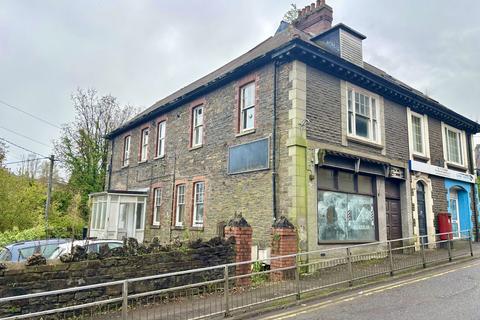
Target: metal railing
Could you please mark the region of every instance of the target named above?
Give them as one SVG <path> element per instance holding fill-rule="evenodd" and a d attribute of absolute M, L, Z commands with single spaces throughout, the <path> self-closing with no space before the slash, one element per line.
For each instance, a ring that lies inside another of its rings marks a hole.
<path fill-rule="evenodd" d="M 263 261 L 250 261 L 117 281 L 44 292 L 0 298 L 0 313 L 7 319 L 180 319 L 221 318 L 234 312 L 282 299 L 294 301 L 314 291 L 323 290 L 333 291 L 367 281 L 368 278 L 392 275 L 400 271 L 411 268 L 425 268 L 430 264 L 443 262 L 466 256 L 473 256 L 472 237 L 470 231 L 459 233 L 456 238 L 450 233 L 400 239 L 390 241 L 332 248 L 270 258 L 269 263 L 275 260 L 283 267 L 272 270 L 264 267 Z M 247 274 L 238 274 L 246 264 L 252 272 Z"/>

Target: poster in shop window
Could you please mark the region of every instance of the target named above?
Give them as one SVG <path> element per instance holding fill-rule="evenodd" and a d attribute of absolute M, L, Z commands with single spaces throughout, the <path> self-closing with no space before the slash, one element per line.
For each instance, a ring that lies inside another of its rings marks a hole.
<path fill-rule="evenodd" d="M 373 197 L 360 195 L 325 191 L 319 191 L 318 196 L 318 233 L 319 241 L 354 241 L 363 242 L 375 240 L 375 228 L 374 201 Z"/>

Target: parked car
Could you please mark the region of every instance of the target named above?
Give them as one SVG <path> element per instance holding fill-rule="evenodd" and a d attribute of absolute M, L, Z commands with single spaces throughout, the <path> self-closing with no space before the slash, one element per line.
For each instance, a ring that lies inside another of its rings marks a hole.
<path fill-rule="evenodd" d="M 69 241 L 66 239 L 50 239 L 46 240 L 38 240 L 19 242 L 10 244 L 0 249 L 0 262 L 19 262 L 27 260 L 31 256 L 35 253 L 41 253 L 44 257 L 48 259 L 51 255 L 58 247 L 58 246 L 66 243 Z"/>
<path fill-rule="evenodd" d="M 78 240 L 74 241 L 71 241 L 58 245 L 56 249 L 51 254 L 48 259 L 58 259 L 62 255 L 66 254 L 71 253 L 72 248 L 75 246 L 81 246 L 86 248 L 86 253 L 93 252 L 99 253 L 101 246 L 107 245 L 110 250 L 119 247 L 123 247 L 123 242 L 118 240 Z"/>

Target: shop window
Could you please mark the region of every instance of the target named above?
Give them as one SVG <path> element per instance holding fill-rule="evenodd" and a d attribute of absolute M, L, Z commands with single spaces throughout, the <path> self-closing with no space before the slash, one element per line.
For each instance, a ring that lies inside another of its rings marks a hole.
<path fill-rule="evenodd" d="M 374 190 L 375 177 L 336 170 L 319 168 L 318 173 L 318 236 L 319 242 L 366 242 L 375 241 L 377 232 L 376 227 L 375 195 Z"/>

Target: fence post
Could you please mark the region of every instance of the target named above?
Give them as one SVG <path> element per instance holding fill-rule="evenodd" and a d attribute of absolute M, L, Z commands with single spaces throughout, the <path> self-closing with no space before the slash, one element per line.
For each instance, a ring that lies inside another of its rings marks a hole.
<path fill-rule="evenodd" d="M 394 263 L 392 249 L 391 241 L 388 241 L 388 250 L 389 260 L 390 272 L 390 276 L 394 276 Z"/>
<path fill-rule="evenodd" d="M 471 257 L 473 257 L 474 256 L 473 251 L 472 238 L 472 234 L 471 230 L 468 231 L 469 239 L 469 246 Z"/>
<path fill-rule="evenodd" d="M 295 261 L 295 273 L 296 291 L 296 300 L 299 301 L 301 297 L 301 293 L 300 278 L 300 272 L 299 267 L 300 269 L 299 262 L 299 258 L 300 257 L 296 256 Z"/>
<path fill-rule="evenodd" d="M 447 242 L 448 254 L 449 262 L 453 261 L 452 260 L 452 244 L 451 235 L 452 237 L 453 233 L 447 233 Z"/>
<path fill-rule="evenodd" d="M 425 245 L 422 237 L 420 237 L 420 244 L 422 260 L 423 268 L 426 268 L 426 260 L 425 249 Z"/>
<path fill-rule="evenodd" d="M 228 317 L 230 313 L 229 308 L 229 276 L 228 265 L 225 265 L 224 270 L 224 299 L 225 311 L 224 316 L 227 317 Z"/>
<path fill-rule="evenodd" d="M 122 296 L 122 320 L 127 320 L 128 316 L 128 281 L 124 281 L 123 283 Z"/>
<path fill-rule="evenodd" d="M 350 281 L 349 280 L 349 285 L 350 287 L 353 286 L 353 271 L 351 257 L 351 252 L 349 247 L 346 248 L 347 260 L 348 270 Z"/>

